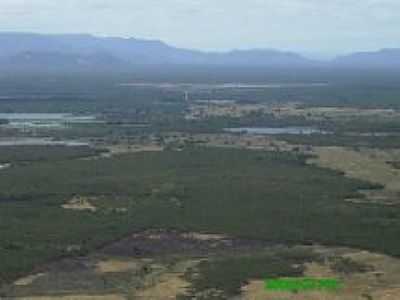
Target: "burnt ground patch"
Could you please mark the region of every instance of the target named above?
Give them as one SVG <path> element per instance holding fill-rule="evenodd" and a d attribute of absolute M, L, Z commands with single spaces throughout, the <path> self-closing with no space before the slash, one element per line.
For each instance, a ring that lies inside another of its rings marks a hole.
<path fill-rule="evenodd" d="M 274 245 L 270 242 L 260 240 L 233 238 L 225 236 L 219 236 L 185 233 L 172 230 L 149 230 L 133 234 L 132 235 L 105 247 L 99 251 L 102 255 L 136 257 L 141 258 L 159 256 L 174 255 L 206 256 L 212 253 L 216 254 L 224 252 L 237 253 L 259 250 Z"/>

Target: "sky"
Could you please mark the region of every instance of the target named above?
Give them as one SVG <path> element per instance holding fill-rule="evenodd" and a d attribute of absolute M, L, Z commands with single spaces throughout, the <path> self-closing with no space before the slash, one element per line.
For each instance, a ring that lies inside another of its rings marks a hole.
<path fill-rule="evenodd" d="M 317 56 L 327 56 L 356 51 L 366 51 L 384 48 L 400 48 L 400 0 L 179 0 L 0 0 L 0 31 L 51 33 L 89 33 L 102 36 L 132 37 L 161 40 L 174 46 L 195 49 L 224 51 L 232 49 L 268 48 L 294 51 Z"/>

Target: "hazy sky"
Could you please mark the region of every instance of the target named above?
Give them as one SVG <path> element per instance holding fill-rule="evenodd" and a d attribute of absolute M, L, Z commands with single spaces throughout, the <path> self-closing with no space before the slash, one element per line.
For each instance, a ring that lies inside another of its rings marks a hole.
<path fill-rule="evenodd" d="M 0 0 L 0 31 L 22 31 L 52 33 L 90 33 L 101 35 L 159 39 L 176 46 L 212 50 L 222 50 L 236 48 L 278 48 L 313 53 L 328 54 L 388 47 L 400 47 L 400 0 L 180 0 Z"/>

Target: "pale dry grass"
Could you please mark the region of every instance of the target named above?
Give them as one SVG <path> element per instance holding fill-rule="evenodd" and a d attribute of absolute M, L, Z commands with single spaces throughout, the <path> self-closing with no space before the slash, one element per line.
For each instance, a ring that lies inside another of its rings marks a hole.
<path fill-rule="evenodd" d="M 311 161 L 323 167 L 339 170 L 345 172 L 347 176 L 385 185 L 389 189 L 400 190 L 400 172 L 392 168 L 387 162 L 392 159 L 396 159 L 395 156 L 400 156 L 398 153 L 393 154 L 389 152 L 381 150 L 374 150 L 362 149 L 358 151 L 353 150 L 342 147 L 316 147 L 314 149 L 319 158 Z"/>
<path fill-rule="evenodd" d="M 388 289 L 381 291 L 376 292 L 372 294 L 372 299 L 383 300 L 399 300 L 400 298 L 400 287 L 395 288 L 389 289 Z"/>
<path fill-rule="evenodd" d="M 336 278 L 343 282 L 343 288 L 337 291 L 315 291 L 295 293 L 287 292 L 279 292 L 269 291 L 265 289 L 264 281 L 260 280 L 252 280 L 248 285 L 243 287 L 241 299 L 246 300 L 349 300 L 364 300 L 368 299 L 379 300 L 400 300 L 400 259 L 395 258 L 384 255 L 363 251 L 344 248 L 330 248 L 319 246 L 312 248 L 318 253 L 328 256 L 340 256 L 344 258 L 349 258 L 357 263 L 366 264 L 373 267 L 369 272 L 346 274 L 346 275 L 335 272 L 328 261 L 319 263 L 315 262 L 306 264 L 305 276 L 313 278 Z"/>
<path fill-rule="evenodd" d="M 382 150 L 362 148 L 358 151 L 352 149 L 341 147 L 315 147 L 314 150 L 318 158 L 309 160 L 309 163 L 315 164 L 324 167 L 344 172 L 346 176 L 367 181 L 373 183 L 380 184 L 385 187 L 383 191 L 362 191 L 367 197 L 368 201 L 361 199 L 347 199 L 347 201 L 355 203 L 366 203 L 397 204 L 398 193 L 400 192 L 400 170 L 393 168 L 388 162 L 400 160 L 400 150 Z"/>

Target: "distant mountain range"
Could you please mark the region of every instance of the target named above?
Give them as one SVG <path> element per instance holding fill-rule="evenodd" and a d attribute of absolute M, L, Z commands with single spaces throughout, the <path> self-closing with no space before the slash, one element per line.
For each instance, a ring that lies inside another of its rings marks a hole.
<path fill-rule="evenodd" d="M 333 60 L 332 64 L 339 66 L 358 67 L 375 67 L 400 68 L 400 49 L 384 49 L 374 52 L 360 52 L 338 57 Z"/>
<path fill-rule="evenodd" d="M 308 59 L 296 53 L 267 49 L 243 50 L 236 50 L 222 53 L 218 52 L 206 52 L 176 48 L 159 41 L 118 38 L 106 38 L 89 35 L 50 35 L 23 33 L 0 33 L 0 69 L 15 69 L 20 70 L 42 68 L 62 70 L 67 69 L 94 69 L 98 68 L 113 69 L 119 68 L 128 69 L 138 65 L 203 65 L 277 67 L 308 67 L 319 66 L 348 67 L 400 67 L 400 49 L 383 50 L 376 52 L 356 53 L 340 57 L 328 62 L 317 61 Z"/>

